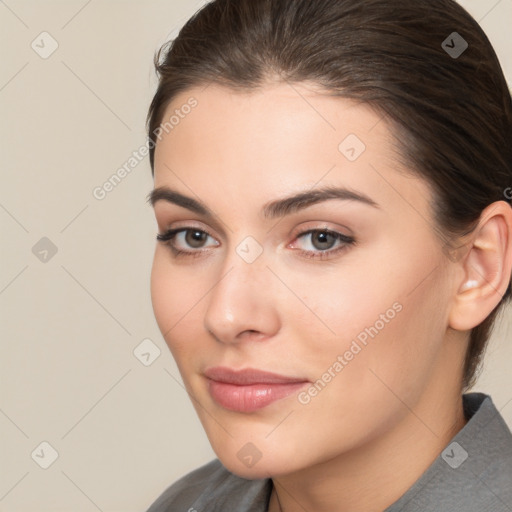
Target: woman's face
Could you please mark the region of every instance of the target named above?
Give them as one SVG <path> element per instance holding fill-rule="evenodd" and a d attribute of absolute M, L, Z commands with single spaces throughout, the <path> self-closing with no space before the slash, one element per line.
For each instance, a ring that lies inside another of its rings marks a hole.
<path fill-rule="evenodd" d="M 404 424 L 412 409 L 419 412 L 462 378 L 453 368 L 463 353 L 447 342 L 448 319 L 455 275 L 436 235 L 430 209 L 431 191 L 424 181 L 400 170 L 392 149 L 392 140 L 387 122 L 367 107 L 345 99 L 326 96 L 303 84 L 267 85 L 254 93 L 236 93 L 216 85 L 192 89 L 176 97 L 165 113 L 163 123 L 173 117 L 156 146 L 154 207 L 159 231 L 167 240 L 157 242 L 152 273 L 152 298 L 156 318 L 215 452 L 229 470 L 249 478 L 284 475 L 366 446 Z M 435 430 L 435 419 L 416 423 L 417 428 Z"/>

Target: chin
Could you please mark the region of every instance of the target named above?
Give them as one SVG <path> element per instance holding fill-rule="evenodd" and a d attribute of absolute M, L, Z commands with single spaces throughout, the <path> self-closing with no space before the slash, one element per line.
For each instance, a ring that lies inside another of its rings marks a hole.
<path fill-rule="evenodd" d="M 238 438 L 234 438 L 227 441 L 225 440 L 220 443 L 211 443 L 213 450 L 226 469 L 232 473 L 242 478 L 253 480 L 282 476 L 298 470 L 302 464 L 297 458 L 297 449 L 293 447 L 287 446 L 282 443 L 277 443 L 281 446 L 272 445 L 271 443 L 266 443 L 256 439 L 253 443 L 246 438 L 242 441 Z M 308 462 L 305 460 L 301 462 L 306 466 Z"/>
<path fill-rule="evenodd" d="M 283 468 L 280 464 L 275 461 L 265 460 L 263 457 L 259 460 L 251 467 L 242 462 L 236 457 L 219 457 L 220 460 L 225 467 L 232 473 L 242 478 L 252 480 L 271 478 L 277 476 L 288 473 L 290 468 Z"/>

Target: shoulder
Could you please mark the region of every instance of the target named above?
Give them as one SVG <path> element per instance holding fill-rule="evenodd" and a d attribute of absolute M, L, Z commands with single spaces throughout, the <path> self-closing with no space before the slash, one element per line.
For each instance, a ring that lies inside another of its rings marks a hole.
<path fill-rule="evenodd" d="M 467 445 L 467 458 L 468 466 L 474 479 L 475 501 L 477 498 L 476 489 L 480 489 L 479 496 L 488 496 L 488 503 L 494 504 L 494 509 L 491 505 L 487 510 L 509 512 L 512 508 L 512 434 L 509 427 L 489 396 L 478 393 L 473 393 L 469 396 L 476 402 L 481 399 L 481 405 L 473 417 L 477 420 L 474 433 L 461 438 Z"/>
<path fill-rule="evenodd" d="M 512 433 L 490 397 L 481 393 L 471 393 L 463 396 L 464 410 L 468 421 L 464 428 L 452 439 L 432 465 L 408 491 L 385 512 L 480 512 L 484 510 L 488 512 L 510 512 L 512 508 Z"/>
<path fill-rule="evenodd" d="M 189 473 L 178 480 L 167 488 L 150 507 L 147 512 L 163 512 L 179 506 L 181 510 L 187 511 L 200 494 L 208 487 L 212 485 L 225 483 L 229 476 L 221 464 L 219 460 L 214 460 L 209 463 Z"/>
<path fill-rule="evenodd" d="M 169 512 L 178 510 L 184 512 L 200 512 L 204 510 L 214 511 L 265 512 L 270 494 L 271 484 L 270 480 L 249 480 L 238 477 L 227 470 L 217 458 L 181 478 L 165 490 L 146 512 Z"/>

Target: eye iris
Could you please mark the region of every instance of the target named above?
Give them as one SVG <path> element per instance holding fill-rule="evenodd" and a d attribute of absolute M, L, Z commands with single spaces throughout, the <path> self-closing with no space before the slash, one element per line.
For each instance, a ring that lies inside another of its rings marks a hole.
<path fill-rule="evenodd" d="M 207 235 L 206 233 L 196 230 L 190 230 L 186 233 L 185 237 L 187 244 L 192 247 L 197 248 L 202 246 L 206 239 Z"/>
<path fill-rule="evenodd" d="M 315 248 L 321 250 L 326 250 L 332 248 L 336 241 L 336 237 L 332 234 L 324 231 L 319 231 L 321 232 L 316 232 L 312 234 L 312 243 Z"/>

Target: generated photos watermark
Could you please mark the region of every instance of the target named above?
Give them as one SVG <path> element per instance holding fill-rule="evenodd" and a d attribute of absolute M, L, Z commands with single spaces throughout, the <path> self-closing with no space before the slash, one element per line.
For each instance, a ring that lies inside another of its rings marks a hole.
<path fill-rule="evenodd" d="M 152 133 L 156 141 L 149 139 L 137 149 L 133 151 L 131 156 L 101 185 L 94 187 L 92 193 L 94 198 L 100 201 L 104 200 L 110 192 L 112 192 L 139 164 L 149 153 L 149 151 L 155 147 L 157 141 L 161 140 L 164 133 L 168 134 L 198 105 L 198 101 L 195 97 L 190 97 L 187 102 L 176 108 L 171 116 L 166 121 L 161 123 Z"/>

